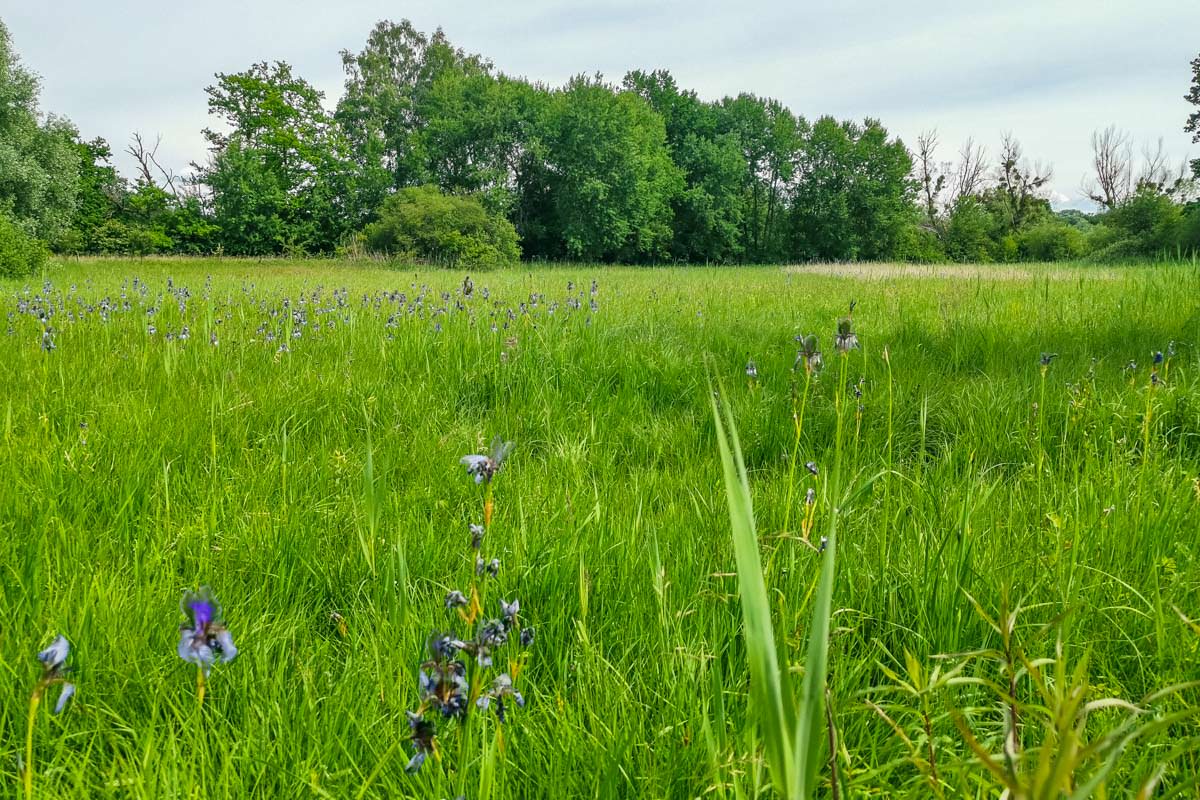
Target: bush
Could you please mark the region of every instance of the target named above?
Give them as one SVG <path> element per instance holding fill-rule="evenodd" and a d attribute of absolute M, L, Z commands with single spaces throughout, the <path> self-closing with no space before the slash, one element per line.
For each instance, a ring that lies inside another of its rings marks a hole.
<path fill-rule="evenodd" d="M 502 216 L 488 211 L 476 197 L 443 195 L 435 186 L 407 188 L 388 198 L 380 211 L 379 221 L 368 226 L 364 232 L 366 245 L 370 251 L 415 258 L 440 265 L 485 268 L 516 262 L 519 258 L 518 237 L 513 225 Z"/>
<path fill-rule="evenodd" d="M 964 198 L 952 210 L 949 216 L 944 236 L 945 250 L 947 255 L 951 260 L 962 263 L 992 262 L 993 241 L 991 235 L 994 225 L 991 217 L 985 208 L 973 198 Z"/>
<path fill-rule="evenodd" d="M 1183 217 L 1183 209 L 1169 197 L 1151 188 L 1142 188 L 1124 203 L 1106 214 L 1103 219 L 1104 224 L 1118 232 L 1121 239 L 1131 240 L 1138 255 L 1155 257 L 1165 253 L 1174 253 L 1179 243 Z"/>
<path fill-rule="evenodd" d="M 1078 229 L 1059 222 L 1043 222 L 1021 232 L 1017 239 L 1018 252 L 1022 260 L 1043 262 L 1069 260 L 1080 258 L 1085 252 L 1085 237 Z"/>
<path fill-rule="evenodd" d="M 946 256 L 936 232 L 915 222 L 910 222 L 903 227 L 898 235 L 895 250 L 895 259 L 902 262 L 917 263 L 933 263 L 945 261 Z"/>
<path fill-rule="evenodd" d="M 41 270 L 46 261 L 46 249 L 43 243 L 33 238 L 5 216 L 0 213 L 0 278 L 19 278 L 28 276 Z"/>

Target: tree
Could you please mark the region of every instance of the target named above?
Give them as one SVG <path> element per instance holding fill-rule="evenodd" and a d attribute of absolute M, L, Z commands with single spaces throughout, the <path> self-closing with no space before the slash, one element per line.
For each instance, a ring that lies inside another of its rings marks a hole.
<path fill-rule="evenodd" d="M 1184 127 L 1185 132 L 1193 133 L 1192 143 L 1200 143 L 1200 55 L 1191 62 L 1193 72 L 1191 88 L 1184 99 L 1198 109 L 1189 115 Z M 1191 162 L 1194 177 L 1200 181 L 1200 157 Z"/>
<path fill-rule="evenodd" d="M 523 190 L 531 195 L 529 208 L 548 216 L 534 223 L 548 233 L 534 240 L 547 249 L 534 254 L 548 257 L 606 261 L 653 260 L 666 256 L 671 239 L 671 199 L 682 187 L 682 177 L 667 152 L 664 121 L 643 99 L 630 91 L 618 92 L 598 78 L 576 77 L 550 96 L 539 119 L 534 151 L 542 157 L 542 169 L 531 166 Z"/>
<path fill-rule="evenodd" d="M 829 260 L 886 259 L 892 255 L 906 225 L 910 223 L 916 192 L 911 155 L 901 141 L 889 139 L 886 129 L 877 121 L 868 119 L 861 125 L 850 122 L 839 123 L 831 117 L 823 117 L 814 124 L 810 133 L 803 141 L 797 163 L 797 175 L 792 204 L 791 236 L 793 257 L 802 260 Z"/>
<path fill-rule="evenodd" d="M 423 183 L 430 179 L 418 135 L 425 126 L 429 112 L 427 104 L 438 76 L 453 68 L 465 75 L 490 74 L 491 62 L 453 47 L 440 28 L 430 37 L 418 31 L 407 19 L 396 23 L 384 20 L 374 26 L 361 52 L 342 51 L 341 56 L 346 77 L 344 94 L 334 115 L 350 143 L 354 158 L 381 198 L 385 187 L 400 188 Z"/>
<path fill-rule="evenodd" d="M 1052 178 L 1053 172 L 1049 166 L 1038 163 L 1030 163 L 1025 159 L 1020 142 L 1009 132 L 1002 136 L 1000 159 L 995 172 L 995 187 L 989 194 L 990 204 L 996 217 L 1000 220 L 1003 234 L 1013 233 L 1047 215 L 1050 211 L 1049 201 L 1046 197 L 1045 187 Z"/>
<path fill-rule="evenodd" d="M 414 149 L 423 156 L 421 172 L 446 193 L 479 193 L 490 208 L 510 212 L 516 203 L 517 179 L 522 154 L 534 123 L 535 104 L 529 101 L 534 89 L 524 82 L 480 72 L 451 67 L 441 72 L 434 81 L 425 100 L 424 125 L 414 136 Z"/>
<path fill-rule="evenodd" d="M 75 146 L 79 155 L 79 171 L 76 203 L 69 229 L 59 237 L 55 247 L 61 252 L 96 252 L 97 232 L 120 211 L 122 201 L 127 189 L 126 182 L 111 163 L 111 150 L 104 138 L 97 138 L 91 141 L 76 140 Z"/>
<path fill-rule="evenodd" d="M 722 102 L 721 130 L 731 134 L 740 147 L 745 169 L 743 176 L 743 189 L 746 205 L 742 246 L 747 258 L 754 261 L 782 259 L 785 248 L 785 191 L 794 174 L 796 155 L 802 139 L 807 132 L 807 123 L 798 119 L 779 102 L 744 93 L 735 98 L 725 98 Z"/>
<path fill-rule="evenodd" d="M 1115 208 L 1127 199 L 1132 190 L 1132 143 L 1128 135 L 1114 126 L 1110 126 L 1101 132 L 1094 131 L 1091 138 L 1093 169 L 1095 174 L 1093 183 L 1084 188 L 1090 199 L 1108 209 Z"/>
<path fill-rule="evenodd" d="M 263 63 L 237 74 L 217 74 L 218 82 L 207 88 L 209 112 L 223 122 L 229 131 L 204 130 L 211 152 L 209 164 L 197 168 L 201 181 L 211 189 L 214 220 L 222 232 L 222 243 L 229 252 L 241 254 L 276 253 L 286 251 L 331 252 L 347 232 L 359 228 L 374 209 L 366 204 L 374 198 L 363 189 L 350 159 L 349 144 L 322 105 L 324 95 L 295 74 L 286 62 Z"/>
<path fill-rule="evenodd" d="M 682 172 L 684 188 L 672 198 L 672 240 L 669 253 L 674 260 L 693 262 L 723 262 L 737 259 L 742 253 L 741 233 L 745 204 L 741 184 L 747 170 L 738 141 L 731 132 L 721 132 L 722 108 L 701 101 L 694 92 L 680 90 L 668 71 L 658 70 L 653 72 L 632 71 L 625 76 L 623 87 L 639 95 L 663 118 L 667 143 L 672 160 Z"/>
<path fill-rule="evenodd" d="M 78 137 L 69 120 L 51 115 L 42 120 L 37 103 L 39 85 L 37 78 L 23 67 L 12 46 L 7 28 L 0 21 L 0 212 L 28 233 L 47 241 L 54 240 L 68 229 L 74 212 L 77 192 L 80 154 L 76 144 Z"/>

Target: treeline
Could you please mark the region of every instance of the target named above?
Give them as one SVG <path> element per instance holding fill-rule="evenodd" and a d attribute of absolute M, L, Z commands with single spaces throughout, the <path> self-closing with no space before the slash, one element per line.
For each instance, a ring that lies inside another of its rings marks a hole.
<path fill-rule="evenodd" d="M 968 142 L 956 164 L 938 161 L 936 135 L 923 135 L 912 152 L 876 119 L 860 123 L 800 117 L 777 101 L 747 93 L 711 102 L 679 87 L 668 71 L 630 72 L 619 85 L 584 75 L 556 88 L 503 75 L 487 59 L 452 46 L 440 30 L 427 37 L 405 21 L 378 23 L 359 52 L 344 51 L 345 90 L 335 109 L 327 109 L 324 96 L 283 62 L 253 64 L 244 72 L 220 74 L 206 91 L 213 127 L 205 130 L 209 156 L 183 176 L 158 163 L 157 146 L 135 134 L 126 150 L 140 167 L 133 181 L 118 174 L 107 142 L 83 139 L 67 120 L 37 113 L 37 81 L 20 64 L 0 24 L 0 96 L 8 103 L 0 124 L 0 239 L 28 235 L 63 253 L 329 254 L 388 246 L 420 257 L 513 254 L 532 259 L 650 263 L 666 261 L 722 263 L 828 260 L 993 261 L 1147 257 L 1200 250 L 1200 209 L 1193 190 L 1200 166 L 1169 176 L 1160 158 L 1134 175 L 1124 136 L 1112 130 L 1092 141 L 1097 157 L 1099 214 L 1053 213 L 1047 195 L 1049 171 L 1026 160 L 1016 139 L 1008 136 L 994 160 Z M 1190 100 L 1200 105 L 1200 57 Z"/>

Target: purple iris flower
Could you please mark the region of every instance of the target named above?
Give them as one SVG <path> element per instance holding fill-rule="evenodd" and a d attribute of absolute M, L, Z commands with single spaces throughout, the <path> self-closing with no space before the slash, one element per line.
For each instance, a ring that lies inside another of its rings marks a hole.
<path fill-rule="evenodd" d="M 39 695 L 46 687 L 61 682 L 63 686 L 55 706 L 53 713 L 58 715 L 63 710 L 67 702 L 75 694 L 75 684 L 66 681 L 65 677 L 68 670 L 65 664 L 70 652 L 70 644 L 64 636 L 58 635 L 46 649 L 38 653 L 37 657 L 43 666 L 43 674 L 37 691 Z"/>
<path fill-rule="evenodd" d="M 218 661 L 226 663 L 232 660 L 238 652 L 230 633 L 223 623 L 221 607 L 208 587 L 202 587 L 197 591 L 186 591 L 180 605 L 183 613 L 190 618 L 190 624 L 180 626 L 180 638 L 177 649 L 180 658 L 201 668 L 206 676 L 210 672 L 212 665 Z"/>

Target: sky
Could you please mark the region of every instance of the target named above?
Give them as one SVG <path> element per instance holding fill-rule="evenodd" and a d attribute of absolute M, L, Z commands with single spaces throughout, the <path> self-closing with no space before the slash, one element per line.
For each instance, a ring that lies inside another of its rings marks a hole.
<path fill-rule="evenodd" d="M 575 74 L 600 72 L 617 83 L 629 69 L 669 69 L 679 85 L 709 100 L 744 91 L 777 98 L 803 117 L 878 118 L 912 148 L 919 133 L 935 128 L 947 161 L 968 136 L 996 154 L 1002 133 L 1012 132 L 1031 158 L 1053 165 L 1052 194 L 1056 207 L 1089 207 L 1083 186 L 1090 171 L 1090 135 L 1095 130 L 1116 124 L 1140 144 L 1162 142 L 1173 163 L 1200 153 L 1181 128 L 1191 108 L 1183 99 L 1190 82 L 1190 61 L 1200 55 L 1200 0 L 886 0 L 690 2 L 482 2 L 459 0 L 397 2 L 285 0 L 176 0 L 175 4 L 137 0 L 0 0 L 0 14 L 26 67 L 42 76 L 41 109 L 70 117 L 86 139 L 102 135 L 119 154 L 133 131 L 162 139 L 159 158 L 181 172 L 206 153 L 201 131 L 208 123 L 204 90 L 216 72 L 236 72 L 260 60 L 282 60 L 325 93 L 328 107 L 334 107 L 344 85 L 339 51 L 361 49 L 375 21 L 408 18 L 422 31 L 442 27 L 455 46 L 487 56 L 504 73 L 559 85 Z M 132 159 L 120 154 L 115 163 L 132 176 Z"/>

